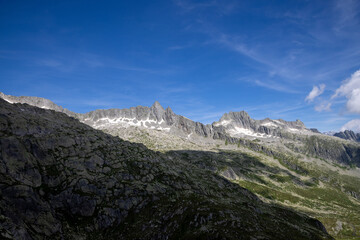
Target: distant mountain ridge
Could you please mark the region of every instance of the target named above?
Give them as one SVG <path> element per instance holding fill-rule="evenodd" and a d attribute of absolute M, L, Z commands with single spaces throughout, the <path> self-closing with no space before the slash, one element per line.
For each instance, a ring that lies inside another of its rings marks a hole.
<path fill-rule="evenodd" d="M 233 112 L 225 113 L 218 122 L 213 123 L 213 126 L 220 126 L 224 128 L 226 133 L 233 137 L 241 137 L 245 135 L 256 137 L 264 138 L 269 137 L 277 137 L 281 136 L 281 132 L 284 131 L 299 133 L 307 134 L 311 134 L 313 132 L 306 128 L 303 122 L 299 120 L 293 121 L 285 121 L 281 119 L 274 120 L 267 118 L 263 120 L 255 120 L 250 117 L 246 111 L 242 111 L 240 112 Z"/>
<path fill-rule="evenodd" d="M 324 159 L 328 159 L 337 163 L 352 166 L 360 166 L 360 147 L 355 141 L 346 141 L 336 137 L 324 135 L 313 129 L 307 129 L 301 120 L 291 121 L 286 121 L 281 119 L 273 120 L 268 118 L 261 120 L 254 120 L 245 111 L 225 113 L 218 122 L 210 124 L 205 124 L 193 121 L 183 116 L 175 114 L 170 107 L 164 109 L 157 100 L 151 107 L 142 106 L 132 107 L 128 109 L 101 109 L 82 114 L 72 112 L 57 105 L 51 101 L 46 99 L 35 97 L 17 97 L 1 94 L 0 95 L 3 99 L 12 103 L 25 103 L 42 108 L 55 110 L 66 114 L 94 128 L 129 140 L 146 144 L 144 139 L 147 138 L 151 142 L 158 142 L 162 144 L 164 140 L 163 137 L 170 137 L 168 141 L 172 141 L 170 136 L 173 136 L 181 142 L 200 144 L 206 144 L 212 141 L 223 141 L 233 144 L 242 144 L 256 151 L 268 152 L 266 145 L 275 145 L 286 148 L 292 151 L 303 154 Z M 132 134 L 139 130 L 141 132 L 137 137 L 130 139 L 126 134 Z M 254 145 L 254 140 L 262 142 Z M 157 132 L 165 134 L 160 137 Z M 269 153 L 272 157 L 275 154 L 270 151 Z"/>
<path fill-rule="evenodd" d="M 338 132 L 334 131 L 324 132 L 323 134 L 330 136 L 332 136 L 356 142 L 360 142 L 360 133 L 355 133 L 354 131 L 350 130 L 345 130 L 343 131 Z"/>
<path fill-rule="evenodd" d="M 121 127 L 134 126 L 174 133 L 182 136 L 197 135 L 203 137 L 213 137 L 218 135 L 225 134 L 235 137 L 268 138 L 274 138 L 282 136 L 281 132 L 286 131 L 291 133 L 312 134 L 313 132 L 305 127 L 305 125 L 299 120 L 294 121 L 274 120 L 267 118 L 263 120 L 253 120 L 246 111 L 225 113 L 218 122 L 211 124 L 205 124 L 193 121 L 183 116 L 175 114 L 170 107 L 164 109 L 157 100 L 151 107 L 142 106 L 132 107 L 128 109 L 104 109 L 96 110 L 83 114 L 75 113 L 58 105 L 47 99 L 36 97 L 17 97 L 5 94 L 0 92 L 0 97 L 11 103 L 25 103 L 42 108 L 55 110 L 76 118 L 85 123 L 95 128 L 101 129 L 112 126 L 117 126 Z"/>
<path fill-rule="evenodd" d="M 356 133 L 351 130 L 346 130 L 344 131 L 335 133 L 333 136 L 334 136 L 344 139 L 353 141 L 358 142 L 360 142 L 360 133 Z"/>

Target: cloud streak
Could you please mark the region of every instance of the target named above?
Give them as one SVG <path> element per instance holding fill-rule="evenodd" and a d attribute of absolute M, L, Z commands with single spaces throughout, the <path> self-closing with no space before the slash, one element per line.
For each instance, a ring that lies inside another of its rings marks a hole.
<path fill-rule="evenodd" d="M 258 80 L 255 80 L 255 84 L 261 87 L 267 88 L 270 89 L 281 92 L 290 93 L 299 93 L 299 92 L 277 82 L 270 81 L 266 82 Z"/>
<path fill-rule="evenodd" d="M 223 1 L 215 0 L 202 2 L 187 0 L 174 0 L 173 2 L 178 6 L 184 10 L 184 11 L 189 12 L 197 10 L 202 10 L 210 8 L 215 8 L 218 14 L 225 15 L 232 13 L 237 6 L 237 2 L 235 1 Z"/>
<path fill-rule="evenodd" d="M 322 102 L 318 104 L 314 107 L 315 111 L 320 112 L 326 111 L 330 111 L 331 109 L 332 103 L 330 102 Z"/>

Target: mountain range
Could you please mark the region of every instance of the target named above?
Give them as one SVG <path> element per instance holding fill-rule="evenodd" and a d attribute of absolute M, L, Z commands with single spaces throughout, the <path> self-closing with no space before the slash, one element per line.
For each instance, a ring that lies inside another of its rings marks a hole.
<path fill-rule="evenodd" d="M 138 106 L 127 109 L 116 109 L 96 110 L 84 114 L 76 113 L 57 105 L 50 100 L 38 97 L 33 97 L 23 96 L 19 97 L 8 95 L 0 92 L 0 98 L 12 103 L 26 103 L 30 105 L 45 109 L 49 109 L 64 113 L 81 121 L 95 128 L 103 128 L 115 126 L 120 127 L 135 126 L 181 134 L 194 134 L 205 137 L 213 137 L 224 132 L 230 136 L 235 137 L 247 137 L 272 138 L 281 137 L 281 132 L 285 132 L 309 135 L 313 133 L 322 134 L 316 129 L 307 129 L 303 123 L 299 120 L 294 121 L 274 120 L 267 118 L 263 120 L 253 120 L 245 111 L 225 113 L 218 122 L 205 125 L 199 122 L 195 122 L 185 117 L 175 114 L 169 106 L 165 110 L 157 100 L 151 107 Z M 331 132 L 331 134 L 326 134 L 354 141 L 360 141 L 360 133 L 355 133 L 349 129 L 342 132 Z"/>
<path fill-rule="evenodd" d="M 335 147 L 332 138 L 320 133 L 315 129 L 309 129 L 305 127 L 304 123 L 299 120 L 293 121 L 286 121 L 281 119 L 275 120 L 267 118 L 263 120 L 253 120 L 245 111 L 225 113 L 218 122 L 206 125 L 199 122 L 193 121 L 183 116 L 175 114 L 170 107 L 164 109 L 157 100 L 151 107 L 142 106 L 132 107 L 128 109 L 102 109 L 96 110 L 83 114 L 72 112 L 57 105 L 50 100 L 44 98 L 23 96 L 19 97 L 4 94 L 0 92 L 0 97 L 11 103 L 24 103 L 45 109 L 49 109 L 64 113 L 96 129 L 100 129 L 113 135 L 117 135 L 124 138 L 128 138 L 124 132 L 119 133 L 120 129 L 124 131 L 130 127 L 158 131 L 198 143 L 219 139 L 234 143 L 239 139 L 250 140 L 256 140 L 265 144 L 278 143 L 280 139 L 295 143 L 296 147 L 291 147 L 293 151 L 301 153 L 310 154 L 321 158 L 325 158 L 341 164 L 353 165 L 360 166 L 360 153 L 358 145 L 353 143 L 357 141 L 359 135 L 351 134 L 350 131 L 335 133 L 334 136 L 353 141 L 336 141 Z M 315 146 L 321 144 L 321 149 Z"/>
<path fill-rule="evenodd" d="M 184 135 L 195 134 L 199 136 L 212 138 L 217 135 L 224 133 L 234 137 L 239 136 L 261 137 L 266 138 L 273 138 L 281 135 L 281 131 L 298 132 L 306 134 L 310 132 L 300 120 L 293 122 L 288 122 L 281 119 L 277 120 L 265 119 L 260 121 L 252 119 L 245 111 L 225 113 L 218 122 L 209 125 L 205 125 L 199 122 L 195 122 L 185 117 L 175 114 L 170 107 L 164 109 L 157 100 L 151 107 L 138 106 L 127 109 L 117 109 L 97 110 L 82 114 L 72 112 L 57 105 L 47 99 L 36 97 L 18 97 L 7 95 L 0 93 L 0 97 L 11 103 L 26 103 L 30 105 L 46 109 L 49 109 L 64 113 L 78 119 L 82 122 L 95 128 L 105 128 L 114 126 L 121 127 L 135 126 L 169 132 Z"/>
<path fill-rule="evenodd" d="M 23 238 L 57 236 L 71 238 L 75 236 L 100 238 L 113 238 L 121 236 L 126 239 L 187 239 L 192 237 L 238 239 L 243 231 L 246 240 L 255 235 L 260 239 L 288 239 L 290 231 L 278 230 L 285 220 L 303 233 L 293 232 L 294 239 L 331 239 L 326 230 L 337 239 L 355 239 L 360 236 L 360 146 L 357 135 L 348 131 L 330 136 L 321 133 L 315 129 L 308 129 L 300 120 L 290 121 L 266 119 L 262 120 L 252 119 L 245 111 L 225 113 L 217 122 L 205 125 L 174 113 L 170 107 L 165 109 L 156 101 L 151 107 L 141 106 L 124 109 L 97 110 L 82 114 L 67 110 L 47 99 L 35 97 L 16 97 L 0 93 L 1 100 L 2 148 L 2 196 L 1 213 L 3 224 L 0 233 L 12 239 L 21 234 Z M 39 211 L 35 209 L 28 218 L 15 210 L 17 205 L 22 210 L 35 203 L 41 207 Z M 24 159 L 25 165 L 10 165 L 6 160 Z M 33 199 L 29 202 L 10 205 L 18 197 Z M 177 218 L 170 217 L 167 226 L 158 223 L 166 216 L 177 216 L 177 212 L 181 213 Z M 241 202 L 254 207 L 233 208 Z M 269 224 L 270 218 L 277 219 L 275 225 Z M 119 202 L 118 208 L 110 207 L 115 202 Z M 76 230 L 72 225 L 72 220 L 79 226 Z M 136 232 L 145 231 L 142 238 Z M 171 210 L 172 200 L 177 209 Z M 214 224 L 222 220 L 225 225 Z M 89 207 L 81 209 L 85 202 Z M 11 211 L 18 212 L 12 218 Z M 49 225 L 57 226 L 51 231 Z M 120 164 L 116 159 L 125 159 Z M 19 183 L 19 189 L 12 187 Z M 265 211 L 269 218 L 261 214 Z M 45 211 L 51 214 L 45 217 Z M 319 219 L 321 223 L 310 219 Z M 248 221 L 250 225 L 241 225 Z M 127 189 L 133 194 L 126 194 Z M 246 220 L 240 221 L 242 215 Z"/>

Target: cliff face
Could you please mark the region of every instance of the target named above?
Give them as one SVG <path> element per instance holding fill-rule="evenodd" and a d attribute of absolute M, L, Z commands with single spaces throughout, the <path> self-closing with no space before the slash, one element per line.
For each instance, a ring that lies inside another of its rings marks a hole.
<path fill-rule="evenodd" d="M 243 238 L 288 239 L 289 235 L 294 239 L 331 239 L 320 222 L 316 220 L 290 210 L 264 203 L 253 194 L 245 189 L 208 170 L 199 167 L 180 157 L 157 153 L 147 149 L 144 145 L 127 142 L 94 129 L 62 113 L 21 104 L 10 104 L 0 99 L 0 194 L 0 236 L 6 239 L 42 239 L 46 238 L 63 239 L 192 239 L 196 238 L 213 239 L 236 239 Z"/>

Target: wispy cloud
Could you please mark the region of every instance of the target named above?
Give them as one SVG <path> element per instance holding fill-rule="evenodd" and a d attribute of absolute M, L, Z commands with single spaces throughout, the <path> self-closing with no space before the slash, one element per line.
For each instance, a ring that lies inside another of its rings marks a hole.
<path fill-rule="evenodd" d="M 274 65 L 273 64 L 263 57 L 253 48 L 248 47 L 245 43 L 241 42 L 241 40 L 237 38 L 232 37 L 227 34 L 220 32 L 217 33 L 215 32 L 211 34 L 214 39 L 212 40 L 214 41 L 229 48 L 230 49 L 235 51 L 259 63 L 272 67 Z"/>
<path fill-rule="evenodd" d="M 331 110 L 332 103 L 330 102 L 323 101 L 315 105 L 314 109 L 318 112 L 329 111 Z"/>
<path fill-rule="evenodd" d="M 194 44 L 195 43 L 187 43 L 189 44 L 185 44 L 173 45 L 167 48 L 169 50 L 173 51 L 185 49 L 192 47 Z"/>
<path fill-rule="evenodd" d="M 204 8 L 212 7 L 217 5 L 217 1 L 216 0 L 199 3 L 200 2 L 195 2 L 188 0 L 174 0 L 174 3 L 180 7 L 187 11 L 191 11 L 195 9 Z"/>
<path fill-rule="evenodd" d="M 334 2 L 334 7 L 337 13 L 337 21 L 334 30 L 338 32 L 344 28 L 350 26 L 356 25 L 357 24 L 359 20 L 358 20 L 357 16 L 360 12 L 359 11 L 359 1 L 355 0 L 338 0 Z"/>
<path fill-rule="evenodd" d="M 268 81 L 266 82 L 258 80 L 254 80 L 256 81 L 254 83 L 259 86 L 262 87 L 270 89 L 281 92 L 290 93 L 300 93 L 299 91 L 292 89 L 285 85 L 280 84 L 282 83 L 272 81 Z"/>
<path fill-rule="evenodd" d="M 152 67 L 147 67 L 130 64 L 123 60 L 115 59 L 100 55 L 87 52 L 76 52 L 76 54 L 64 51 L 60 54 L 45 54 L 47 55 L 36 54 L 32 52 L 18 51 L 4 51 L 0 50 L 0 58 L 5 59 L 9 59 L 13 60 L 24 61 L 28 63 L 37 67 L 43 67 L 51 69 L 62 72 L 72 72 L 89 68 L 93 69 L 98 68 L 108 68 L 117 69 L 122 71 L 139 72 L 150 74 L 161 75 L 167 75 L 176 72 L 177 67 L 173 67 L 168 65 L 164 66 Z"/>
<path fill-rule="evenodd" d="M 312 101 L 323 93 L 325 88 L 325 84 L 321 84 L 318 86 L 313 86 L 313 88 L 310 92 L 305 99 L 305 101 L 309 102 L 313 102 Z"/>
<path fill-rule="evenodd" d="M 299 91 L 292 90 L 289 85 L 290 85 L 296 80 L 302 78 L 302 73 L 297 71 L 293 70 L 292 62 L 300 51 L 294 49 L 289 52 L 283 59 L 272 56 L 265 50 L 266 46 L 254 46 L 254 44 L 247 44 L 244 37 L 232 36 L 216 30 L 210 28 L 207 33 L 212 37 L 212 42 L 219 44 L 248 58 L 252 60 L 255 64 L 248 64 L 253 68 L 260 72 L 267 74 L 269 78 L 273 78 L 278 76 L 284 80 L 282 84 L 278 83 L 272 88 L 274 81 L 265 80 L 260 81 L 258 85 L 264 87 L 269 86 L 269 88 L 277 91 L 290 92 L 297 92 Z"/>
<path fill-rule="evenodd" d="M 234 11 L 235 10 L 237 6 L 237 2 L 235 1 L 223 1 L 215 0 L 202 2 L 198 2 L 190 0 L 174 0 L 174 3 L 185 11 L 189 12 L 197 10 L 202 10 L 210 8 L 215 8 L 217 12 L 221 14 L 221 15 L 225 15 L 230 13 Z"/>
<path fill-rule="evenodd" d="M 62 63 L 60 61 L 52 59 L 41 59 L 43 60 L 39 60 L 37 63 L 42 66 L 51 67 L 58 67 L 62 66 Z"/>
<path fill-rule="evenodd" d="M 205 34 L 210 38 L 205 44 L 216 44 L 238 53 L 246 57 L 254 62 L 249 63 L 243 62 L 257 71 L 268 75 L 268 78 L 261 79 L 259 86 L 270 86 L 272 90 L 287 92 L 283 89 L 299 89 L 299 85 L 304 86 L 320 82 L 326 82 L 329 87 L 337 80 L 333 80 L 335 75 L 358 66 L 360 51 L 360 46 L 351 39 L 346 47 L 338 45 L 338 38 L 344 39 L 345 34 L 336 37 L 333 29 L 339 21 L 338 18 L 343 19 L 340 21 L 355 21 L 359 10 L 359 4 L 352 0 L 346 0 L 343 7 L 342 1 L 336 1 L 334 9 L 330 2 L 315 11 L 312 4 L 304 4 L 304 7 L 294 12 L 281 13 L 277 10 L 269 11 L 269 20 L 276 18 L 281 18 L 284 22 L 279 26 L 283 28 L 299 29 L 295 34 L 288 30 L 286 37 L 281 34 L 276 27 L 262 30 L 260 34 L 252 36 L 252 31 L 240 31 L 236 34 L 228 32 L 218 24 L 214 23 L 213 19 L 205 17 L 192 26 L 192 30 Z M 275 77 L 281 78 L 282 82 L 280 87 L 273 87 L 273 81 Z M 336 18 L 332 16 L 329 21 L 329 11 L 335 11 Z M 216 0 L 208 4 L 211 5 L 216 5 Z M 193 3 L 190 1 L 179 1 L 183 3 Z M 190 7 L 190 9 L 196 9 L 196 4 Z M 351 32 L 353 37 L 356 33 L 354 32 L 354 27 Z M 328 48 L 337 49 L 329 52 Z M 205 7 L 200 4 L 199 8 Z M 317 49 L 316 53 L 312 49 Z M 299 84 L 300 80 L 304 84 Z M 273 41 L 270 40 L 275 36 Z"/>

